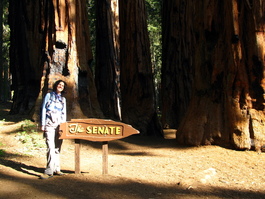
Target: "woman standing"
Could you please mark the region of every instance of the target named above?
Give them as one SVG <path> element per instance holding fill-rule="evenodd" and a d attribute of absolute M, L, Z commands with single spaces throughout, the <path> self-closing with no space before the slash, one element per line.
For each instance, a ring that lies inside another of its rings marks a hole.
<path fill-rule="evenodd" d="M 40 176 L 41 179 L 47 179 L 53 177 L 53 175 L 64 175 L 60 169 L 60 156 L 59 158 L 62 142 L 59 138 L 59 126 L 61 123 L 66 122 L 66 99 L 62 95 L 66 88 L 66 84 L 63 80 L 59 80 L 54 83 L 52 92 L 46 94 L 42 107 L 41 131 L 44 131 L 44 135 L 46 139 L 47 151 L 47 165 L 43 175 Z"/>

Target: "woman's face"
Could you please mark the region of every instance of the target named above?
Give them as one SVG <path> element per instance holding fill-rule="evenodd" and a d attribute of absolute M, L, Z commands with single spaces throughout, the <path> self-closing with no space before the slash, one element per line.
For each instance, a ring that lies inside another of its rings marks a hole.
<path fill-rule="evenodd" d="M 60 82 L 57 86 L 57 93 L 61 93 L 64 89 L 64 82 Z"/>

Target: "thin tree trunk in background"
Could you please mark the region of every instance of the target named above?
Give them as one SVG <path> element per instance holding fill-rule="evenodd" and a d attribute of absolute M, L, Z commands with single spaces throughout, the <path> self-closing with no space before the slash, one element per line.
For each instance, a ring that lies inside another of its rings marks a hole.
<path fill-rule="evenodd" d="M 92 73 L 89 67 L 92 57 L 90 42 L 89 30 L 87 21 L 86 0 L 76 1 L 78 0 L 48 1 L 18 1 L 10 0 L 10 7 L 11 45 L 11 67 L 13 80 L 14 94 L 13 105 L 11 111 L 13 113 L 24 113 L 32 115 L 35 120 L 38 120 L 39 111 L 43 96 L 51 89 L 54 82 L 59 79 L 65 80 L 68 86 L 66 95 L 68 114 L 68 119 L 74 118 L 95 117 L 102 117 L 97 98 L 95 86 Z"/>
<path fill-rule="evenodd" d="M 120 83 L 120 32 L 119 13 L 119 0 L 112 0 L 111 3 L 112 12 L 113 18 L 113 37 L 115 57 L 115 63 L 116 77 L 115 82 L 116 80 L 116 87 L 115 92 L 117 103 L 116 101 L 117 106 L 118 116 L 119 116 L 119 120 L 121 120 L 121 102 Z"/>
<path fill-rule="evenodd" d="M 264 11 L 265 6 L 263 1 L 239 1 L 237 0 L 220 2 L 216 0 L 212 1 L 199 1 L 189 0 L 189 4 L 194 11 L 189 13 L 187 19 L 192 18 L 194 21 L 192 29 L 196 38 L 194 60 L 194 90 L 191 102 L 186 115 L 178 129 L 177 138 L 179 142 L 193 145 L 210 144 L 232 144 L 235 148 L 242 149 L 251 149 L 251 138 L 255 141 L 256 148 L 259 150 L 260 146 L 265 140 L 265 127 L 263 123 L 264 117 L 264 64 L 265 66 L 264 49 L 265 40 L 264 33 Z"/>
<path fill-rule="evenodd" d="M 118 109 L 119 105 L 119 90 L 118 86 L 119 72 L 119 41 L 117 33 L 119 27 L 118 12 L 117 14 L 118 6 L 118 2 L 113 0 L 96 0 L 96 16 L 97 20 L 96 27 L 97 34 L 96 41 L 96 70 L 95 77 L 96 81 L 97 93 L 100 105 L 103 112 L 106 118 L 117 120 L 120 120 L 120 117 Z"/>
<path fill-rule="evenodd" d="M 4 44 L 3 38 L 4 38 L 3 32 L 4 20 L 4 8 L 6 8 L 6 1 L 1 1 L 0 4 L 0 101 L 4 101 L 10 100 L 10 90 L 9 83 L 8 78 L 9 80 L 9 74 L 8 65 L 6 61 L 6 58 L 8 57 L 4 57 L 5 55 L 3 48 L 4 49 L 3 43 Z"/>
<path fill-rule="evenodd" d="M 141 132 L 142 135 L 161 135 L 162 131 L 158 121 L 156 109 L 154 87 L 151 63 L 150 48 L 146 20 L 146 13 L 144 0 L 126 0 L 128 1 L 119 0 L 120 10 L 120 45 L 121 51 L 120 55 L 121 63 L 121 76 L 122 116 L 123 121 L 130 124 Z"/>
<path fill-rule="evenodd" d="M 164 128 L 178 128 L 181 120 L 185 114 L 191 97 L 193 76 L 192 61 L 194 49 L 193 42 L 194 44 L 194 34 L 192 31 L 193 18 L 187 16 L 192 11 L 188 1 L 184 0 L 169 0 L 167 1 L 163 1 L 162 40 L 162 50 L 163 48 L 162 58 L 161 92 L 162 104 L 162 124 Z"/>
<path fill-rule="evenodd" d="M 4 65 L 3 60 L 3 49 L 2 51 L 3 47 L 3 1 L 0 1 L 0 101 L 5 101 L 4 96 L 4 91 L 3 93 L 5 85 L 4 84 L 4 68 L 3 63 Z"/>

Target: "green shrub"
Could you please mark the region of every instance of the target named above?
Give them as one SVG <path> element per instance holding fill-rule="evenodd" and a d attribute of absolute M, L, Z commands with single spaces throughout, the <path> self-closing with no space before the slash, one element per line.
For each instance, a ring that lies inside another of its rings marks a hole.
<path fill-rule="evenodd" d="M 17 133 L 16 138 L 18 140 L 24 144 L 27 144 L 25 145 L 33 147 L 38 148 L 44 148 L 46 146 L 42 137 L 43 136 L 38 133 L 33 131 L 33 132 L 22 131 L 22 132 Z"/>
<path fill-rule="evenodd" d="M 0 157 L 4 157 L 5 155 L 5 150 L 4 149 L 0 149 Z"/>
<path fill-rule="evenodd" d="M 21 126 L 21 132 L 18 132 L 15 137 L 17 140 L 26 145 L 26 147 L 30 150 L 34 148 L 45 148 L 46 146 L 42 133 L 39 133 L 38 130 L 38 126 L 34 123 L 29 120 L 25 120 Z"/>

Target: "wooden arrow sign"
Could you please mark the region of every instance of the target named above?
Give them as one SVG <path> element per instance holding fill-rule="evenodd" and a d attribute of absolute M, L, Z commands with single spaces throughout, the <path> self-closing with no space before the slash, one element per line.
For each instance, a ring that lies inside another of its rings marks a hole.
<path fill-rule="evenodd" d="M 110 120 L 98 119 L 72 119 L 72 120 L 61 124 L 60 127 L 60 139 L 80 139 L 92 141 L 97 141 L 101 142 L 115 140 L 124 138 L 133 134 L 139 134 L 139 131 L 135 129 L 130 125 L 123 123 Z"/>

